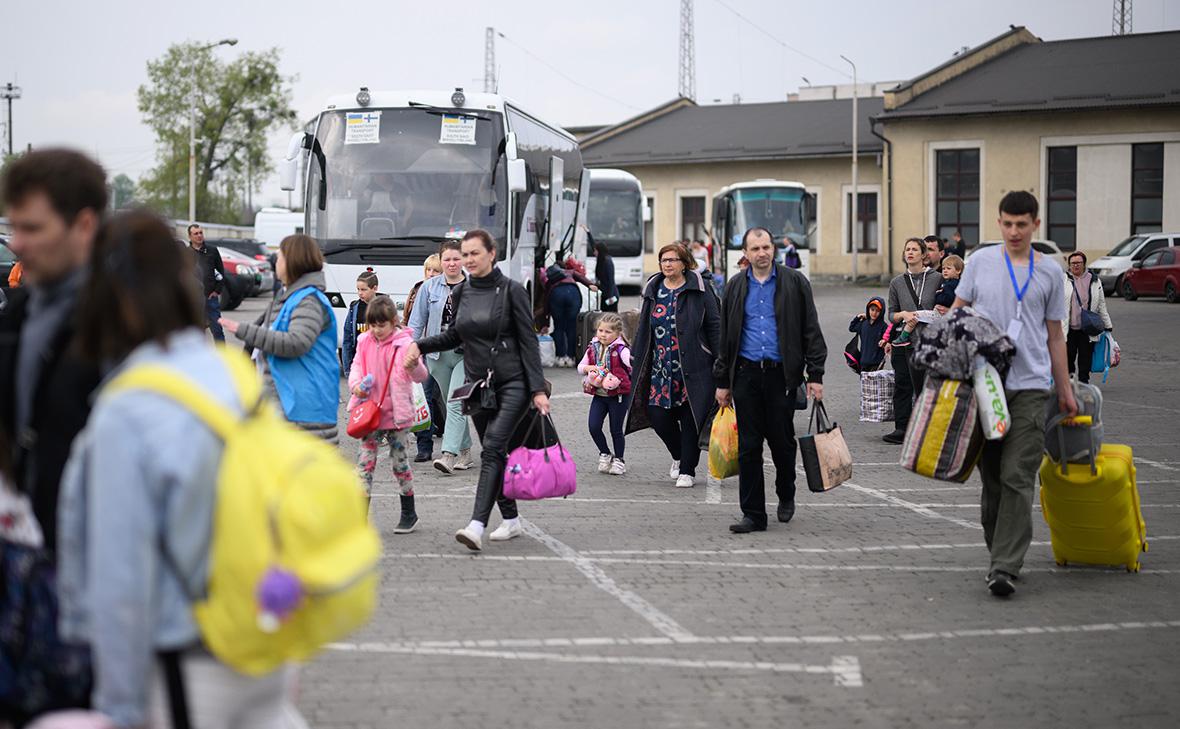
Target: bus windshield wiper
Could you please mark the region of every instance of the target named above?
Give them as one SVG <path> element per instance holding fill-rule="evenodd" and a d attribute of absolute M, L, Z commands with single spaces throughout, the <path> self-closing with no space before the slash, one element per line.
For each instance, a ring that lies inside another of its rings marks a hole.
<path fill-rule="evenodd" d="M 455 109 L 447 109 L 424 103 L 409 100 L 408 105 L 413 108 L 419 108 L 427 110 L 428 113 L 437 115 L 460 116 L 475 118 L 484 121 L 490 121 L 490 118 L 471 112 Z"/>

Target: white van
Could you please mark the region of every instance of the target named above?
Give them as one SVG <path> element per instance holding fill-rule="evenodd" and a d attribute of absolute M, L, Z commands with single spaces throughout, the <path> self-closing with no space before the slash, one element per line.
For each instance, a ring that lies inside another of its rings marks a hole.
<path fill-rule="evenodd" d="M 285 208 L 273 207 L 264 207 L 256 213 L 254 225 L 254 237 L 272 251 L 277 250 L 280 243 L 285 236 L 304 232 L 305 216 L 303 212 L 293 212 Z"/>
<path fill-rule="evenodd" d="M 1105 294 L 1122 293 L 1122 276 L 1133 266 L 1134 262 L 1142 260 L 1152 252 L 1170 246 L 1180 246 L 1180 233 L 1145 233 L 1131 236 L 1120 243 L 1105 256 L 1090 263 L 1090 269 L 1102 281 Z"/>

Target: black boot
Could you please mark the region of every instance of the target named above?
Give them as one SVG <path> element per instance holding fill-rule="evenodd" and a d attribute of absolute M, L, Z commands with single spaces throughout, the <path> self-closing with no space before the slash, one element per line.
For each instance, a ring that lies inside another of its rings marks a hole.
<path fill-rule="evenodd" d="M 418 517 L 416 516 L 414 494 L 400 495 L 401 507 L 401 515 L 398 523 L 394 530 L 394 534 L 407 534 L 414 531 L 418 523 Z"/>

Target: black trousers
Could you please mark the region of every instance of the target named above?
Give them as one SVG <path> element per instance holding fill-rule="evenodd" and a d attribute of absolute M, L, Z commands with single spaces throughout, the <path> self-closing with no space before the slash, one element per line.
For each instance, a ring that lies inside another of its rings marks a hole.
<path fill-rule="evenodd" d="M 1094 347 L 1094 343 L 1090 341 L 1090 337 L 1080 330 L 1070 328 L 1067 337 L 1067 354 L 1068 368 L 1071 375 L 1077 372 L 1078 380 L 1083 383 L 1089 382 Z"/>
<path fill-rule="evenodd" d="M 919 368 L 911 366 L 912 347 L 893 348 L 891 360 L 895 373 L 895 389 L 894 398 L 895 428 L 902 431 L 906 430 L 912 414 L 914 400 L 917 392 L 921 390 L 925 379 L 925 371 Z"/>
<path fill-rule="evenodd" d="M 648 405 L 647 412 L 652 427 L 665 445 L 673 460 L 679 461 L 679 474 L 694 476 L 700 458 L 699 433 L 690 407 L 687 403 L 670 409 Z"/>
<path fill-rule="evenodd" d="M 765 369 L 739 363 L 732 393 L 738 428 L 739 494 L 742 513 L 763 528 L 767 523 L 763 459 L 763 441 L 769 445 L 776 472 L 776 492 L 780 502 L 788 503 L 794 501 L 796 486 L 796 463 L 797 447 L 793 425 L 794 398 L 786 393 L 785 378 L 781 367 Z"/>
<path fill-rule="evenodd" d="M 518 514 L 515 500 L 504 498 L 502 494 L 508 444 L 518 422 L 532 399 L 523 380 L 500 384 L 496 389 L 498 410 L 475 410 L 471 416 L 481 443 L 481 464 L 472 519 L 487 525 L 494 502 L 498 506 L 503 519 L 516 518 Z"/>

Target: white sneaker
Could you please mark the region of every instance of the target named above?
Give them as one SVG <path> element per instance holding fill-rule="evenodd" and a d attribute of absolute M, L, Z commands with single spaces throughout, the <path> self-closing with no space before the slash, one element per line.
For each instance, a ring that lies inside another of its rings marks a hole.
<path fill-rule="evenodd" d="M 477 534 L 471 529 L 464 527 L 455 533 L 456 540 L 467 547 L 472 551 L 478 552 L 482 550 L 482 536 Z"/>
<path fill-rule="evenodd" d="M 619 476 L 626 474 L 627 469 L 624 461 L 615 457 L 610 464 L 608 474 Z"/>
<path fill-rule="evenodd" d="M 520 523 L 519 519 L 504 520 L 489 536 L 490 541 L 506 541 L 523 535 L 523 528 Z"/>
<path fill-rule="evenodd" d="M 433 462 L 434 468 L 447 475 L 453 475 L 455 469 L 456 459 L 456 455 L 445 451 L 442 456 Z"/>
<path fill-rule="evenodd" d="M 609 454 L 600 454 L 598 462 L 598 467 L 597 469 L 599 473 L 608 473 L 612 464 L 612 456 Z"/>
<path fill-rule="evenodd" d="M 692 488 L 694 485 L 694 477 L 686 474 L 678 475 L 675 485 L 678 488 Z"/>
<path fill-rule="evenodd" d="M 675 481 L 679 478 L 680 474 L 679 470 L 680 462 L 678 461 L 673 461 L 670 469 L 669 474 L 671 480 Z"/>
<path fill-rule="evenodd" d="M 462 449 L 458 455 L 454 459 L 453 470 L 467 470 L 472 468 L 475 464 L 470 452 L 470 448 L 466 449 Z"/>

